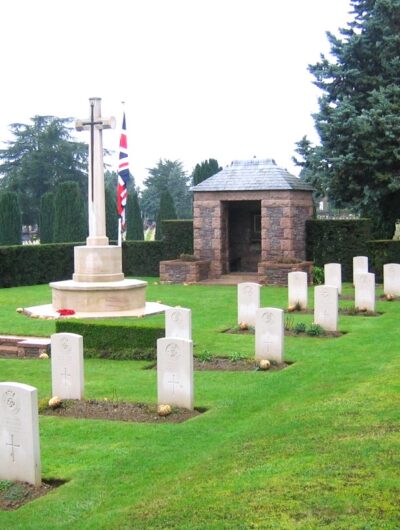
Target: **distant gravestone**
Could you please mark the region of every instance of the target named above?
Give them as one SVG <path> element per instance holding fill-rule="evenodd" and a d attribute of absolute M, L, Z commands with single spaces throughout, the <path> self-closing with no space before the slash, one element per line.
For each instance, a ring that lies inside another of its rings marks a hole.
<path fill-rule="evenodd" d="M 375 312 L 375 274 L 371 273 L 360 273 L 356 275 L 355 290 L 355 305 L 356 309 L 363 311 L 368 311 Z"/>
<path fill-rule="evenodd" d="M 238 284 L 238 324 L 245 323 L 251 326 L 255 326 L 256 315 L 256 311 L 260 306 L 260 291 L 261 285 L 253 282 L 246 282 Z"/>
<path fill-rule="evenodd" d="M 384 281 L 384 294 L 387 295 L 400 296 L 400 264 L 392 263 L 383 265 Z"/>
<path fill-rule="evenodd" d="M 367 273 L 368 271 L 368 257 L 364 256 L 355 256 L 357 257 L 353 257 L 353 283 L 355 286 L 356 279 L 356 275 L 358 274 Z"/>
<path fill-rule="evenodd" d="M 167 404 L 192 410 L 194 397 L 193 366 L 193 342 L 190 340 L 175 338 L 162 338 L 157 340 L 157 378 L 158 400 L 158 404 Z"/>
<path fill-rule="evenodd" d="M 188 340 L 192 340 L 192 332 L 191 309 L 174 307 L 166 309 L 165 314 L 165 336 L 168 337 L 182 338 Z"/>
<path fill-rule="evenodd" d="M 296 271 L 288 273 L 288 306 L 293 307 L 299 305 L 301 309 L 306 309 L 308 304 L 308 296 L 307 273 L 305 272 Z"/>
<path fill-rule="evenodd" d="M 259 308 L 256 313 L 255 340 L 255 358 L 259 360 L 264 359 L 281 363 L 284 357 L 284 312 L 282 309 L 272 308 Z"/>
<path fill-rule="evenodd" d="M 37 389 L 28 385 L 12 382 L 1 382 L 0 387 L 0 480 L 5 480 L 26 482 L 37 486 L 41 485 L 41 469 L 38 412 Z"/>
<path fill-rule="evenodd" d="M 83 355 L 83 336 L 71 333 L 56 333 L 51 336 L 51 356 L 52 378 L 52 395 L 57 396 L 63 399 L 82 399 L 84 394 L 84 378 Z"/>
<path fill-rule="evenodd" d="M 337 287 L 326 285 L 316 286 L 314 290 L 314 323 L 320 325 L 325 331 L 337 331 L 338 323 L 338 291 Z"/>
<path fill-rule="evenodd" d="M 337 263 L 330 263 L 324 265 L 324 279 L 325 277 L 324 284 L 329 285 L 337 287 L 339 295 L 342 291 L 342 279 L 341 264 Z"/>

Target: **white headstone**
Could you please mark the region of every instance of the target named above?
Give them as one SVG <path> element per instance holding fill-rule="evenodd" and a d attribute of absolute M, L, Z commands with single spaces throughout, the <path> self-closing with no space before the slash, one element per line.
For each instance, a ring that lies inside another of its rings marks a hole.
<path fill-rule="evenodd" d="M 364 256 L 355 256 L 357 257 L 353 257 L 353 283 L 355 286 L 356 279 L 356 275 L 358 274 L 367 273 L 368 271 L 368 257 Z"/>
<path fill-rule="evenodd" d="M 288 273 L 288 306 L 291 307 L 298 305 L 303 309 L 306 309 L 308 304 L 308 296 L 307 273 L 305 272 L 296 271 Z"/>
<path fill-rule="evenodd" d="M 260 306 L 260 291 L 261 285 L 253 282 L 238 283 L 238 324 L 243 323 L 247 323 L 248 325 L 255 326 L 256 316 L 256 311 Z"/>
<path fill-rule="evenodd" d="M 162 338 L 157 340 L 157 378 L 158 400 L 158 404 L 167 404 L 193 410 L 194 391 L 193 372 L 193 342 L 190 340 L 175 338 Z"/>
<path fill-rule="evenodd" d="M 281 309 L 267 307 L 258 309 L 256 313 L 255 340 L 255 359 L 267 359 L 271 361 L 283 362 L 284 354 L 284 311 Z"/>
<path fill-rule="evenodd" d="M 326 285 L 316 286 L 314 290 L 314 323 L 320 325 L 325 331 L 337 331 L 338 323 L 338 291 L 337 287 Z"/>
<path fill-rule="evenodd" d="M 56 333 L 51 336 L 51 356 L 52 378 L 52 395 L 57 396 L 63 399 L 82 399 L 84 394 L 84 378 L 83 355 L 83 336 L 71 333 Z"/>
<path fill-rule="evenodd" d="M 384 294 L 396 296 L 400 296 L 400 264 L 392 263 L 383 265 L 384 281 Z"/>
<path fill-rule="evenodd" d="M 41 469 L 38 412 L 37 389 L 28 385 L 12 382 L 1 382 L 0 387 L 0 480 L 5 480 L 27 482 L 36 486 L 41 485 Z"/>
<path fill-rule="evenodd" d="M 356 275 L 355 290 L 355 305 L 356 309 L 375 312 L 375 274 L 371 273 L 360 273 Z"/>
<path fill-rule="evenodd" d="M 342 290 L 342 279 L 341 264 L 337 263 L 330 263 L 324 265 L 324 276 L 325 280 L 324 281 L 325 285 L 329 285 L 334 286 L 338 288 L 338 293 L 341 294 Z"/>
<path fill-rule="evenodd" d="M 166 337 L 170 337 L 181 338 L 189 340 L 193 339 L 192 338 L 192 331 L 191 310 L 186 308 L 173 307 L 166 309 L 165 314 L 165 333 Z"/>

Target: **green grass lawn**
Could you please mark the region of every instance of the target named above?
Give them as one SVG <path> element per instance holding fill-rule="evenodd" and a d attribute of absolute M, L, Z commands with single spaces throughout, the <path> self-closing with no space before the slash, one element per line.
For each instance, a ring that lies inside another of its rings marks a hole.
<path fill-rule="evenodd" d="M 399 508 L 399 375 L 400 361 L 399 330 L 400 302 L 377 302 L 377 310 L 385 313 L 378 317 L 340 316 L 340 330 L 348 332 L 339 338 L 288 337 L 285 342 L 287 359 L 295 363 L 281 372 L 195 372 L 195 406 L 208 408 L 206 413 L 182 424 L 157 425 L 41 417 L 40 422 L 43 479 L 66 479 L 66 484 L 14 512 L 0 512 L 0 529 L 40 529 L 44 528 L 103 529 L 238 529 L 261 528 L 298 529 L 394 529 L 400 527 Z M 219 355 L 230 355 L 233 351 L 250 357 L 254 352 L 254 337 L 220 333 L 236 323 L 236 287 L 155 285 L 149 278 L 147 300 L 191 308 L 193 313 L 193 334 L 196 354 L 206 350 Z M 85 364 L 85 393 L 87 398 L 115 398 L 156 403 L 156 372 L 143 369 L 145 362 L 86 359 Z M 15 312 L 15 308 L 51 302 L 48 286 L 0 289 L 0 333 L 47 336 L 54 332 L 54 322 L 29 319 Z M 50 362 L 34 360 L 0 360 L 1 380 L 19 381 L 38 387 L 39 399 L 50 395 Z M 262 305 L 285 308 L 287 304 L 287 289 L 262 288 Z M 312 322 L 312 315 L 294 315 L 295 321 Z M 352 287 L 347 284 L 344 294 L 352 294 Z M 352 301 L 342 301 L 341 306 L 352 306 Z M 163 316 L 151 317 L 162 323 Z"/>

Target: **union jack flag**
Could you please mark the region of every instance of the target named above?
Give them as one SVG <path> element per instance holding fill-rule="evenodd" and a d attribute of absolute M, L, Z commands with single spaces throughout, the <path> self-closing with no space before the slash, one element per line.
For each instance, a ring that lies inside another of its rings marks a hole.
<path fill-rule="evenodd" d="M 120 139 L 119 161 L 118 166 L 117 204 L 117 209 L 120 222 L 121 232 L 125 232 L 126 228 L 125 213 L 127 198 L 127 186 L 130 178 L 129 165 L 129 160 L 127 146 L 126 121 L 125 113 L 124 111 L 123 116 L 122 129 Z"/>

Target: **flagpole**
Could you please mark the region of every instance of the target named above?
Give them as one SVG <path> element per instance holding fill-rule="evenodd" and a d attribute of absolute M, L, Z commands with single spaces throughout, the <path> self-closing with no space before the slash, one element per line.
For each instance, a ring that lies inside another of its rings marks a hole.
<path fill-rule="evenodd" d="M 119 217 L 118 218 L 118 246 L 122 247 L 122 232 L 123 228 L 122 221 L 122 215 L 123 215 L 125 219 L 126 209 L 125 211 L 126 206 L 126 201 L 125 204 L 123 208 L 123 213 L 119 212 L 118 213 Z M 122 135 L 125 134 L 126 136 L 126 130 L 124 130 L 125 116 L 125 102 L 121 101 L 122 108 L 123 126 L 121 132 L 120 143 L 121 141 Z M 120 169 L 121 169 L 120 165 L 121 159 L 121 143 L 120 146 L 120 157 L 118 165 L 118 177 L 117 190 L 117 194 L 118 196 L 120 185 L 119 181 L 120 175 Z"/>

